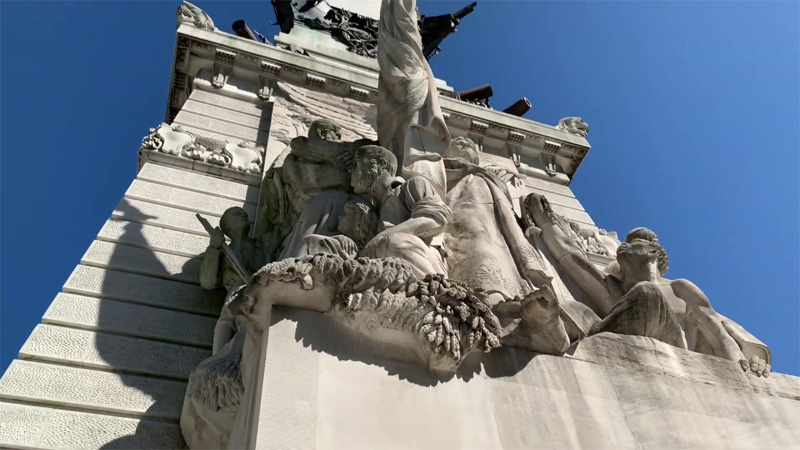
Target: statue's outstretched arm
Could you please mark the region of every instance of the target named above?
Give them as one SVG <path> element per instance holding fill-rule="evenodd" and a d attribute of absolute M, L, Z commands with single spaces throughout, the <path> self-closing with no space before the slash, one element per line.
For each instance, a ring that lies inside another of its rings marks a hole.
<path fill-rule="evenodd" d="M 538 194 L 532 193 L 525 199 L 526 211 L 537 227 L 541 229 L 540 236 L 547 248 L 562 268 L 569 274 L 585 293 L 590 307 L 600 318 L 605 317 L 619 299 L 619 294 L 611 285 L 611 280 L 591 263 L 583 252 L 564 229 L 565 224 L 558 223 L 549 203 L 546 198 Z"/>

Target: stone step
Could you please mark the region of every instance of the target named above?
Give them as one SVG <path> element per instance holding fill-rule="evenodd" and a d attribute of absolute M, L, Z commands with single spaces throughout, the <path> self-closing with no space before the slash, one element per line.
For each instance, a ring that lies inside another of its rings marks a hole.
<path fill-rule="evenodd" d="M 137 179 L 130 186 L 125 194 L 125 198 L 140 200 L 200 213 L 221 216 L 227 208 L 237 206 L 242 207 L 251 218 L 255 217 L 256 205 L 240 201 L 232 200 L 179 188 Z"/>
<path fill-rule="evenodd" d="M 81 449 L 116 448 L 155 449 L 184 449 L 185 445 L 178 424 L 151 420 L 129 418 L 73 411 L 48 407 L 4 402 L 0 402 L 0 416 L 3 420 L 0 424 L 0 447 L 13 448 L 62 449 L 66 448 Z"/>
<path fill-rule="evenodd" d="M 201 256 L 205 252 L 210 238 L 189 233 L 166 229 L 160 227 L 116 219 L 111 219 L 106 222 L 98 234 L 98 240 L 128 245 L 192 258 Z"/>
<path fill-rule="evenodd" d="M 146 163 L 137 175 L 137 179 L 143 180 L 225 198 L 231 200 L 256 204 L 258 200 L 258 188 L 242 183 L 217 178 L 195 172 L 173 168 L 155 164 Z"/>
<path fill-rule="evenodd" d="M 21 359 L 48 362 L 121 372 L 184 379 L 188 379 L 190 373 L 201 361 L 211 356 L 209 350 L 146 339 L 43 324 L 36 327 L 20 351 L 19 355 Z"/>
<path fill-rule="evenodd" d="M 199 276 L 202 260 L 198 258 L 190 258 L 126 245 L 100 241 L 94 241 L 81 259 L 82 264 L 162 278 L 176 280 L 199 285 Z"/>
<path fill-rule="evenodd" d="M 55 298 L 43 317 L 44 323 L 126 335 L 211 348 L 213 341 L 213 335 L 216 319 L 211 317 L 118 301 L 61 293 Z"/>
<path fill-rule="evenodd" d="M 179 420 L 186 387 L 186 383 L 159 378 L 131 375 L 124 375 L 107 372 L 29 361 L 13 360 L 0 382 L 0 399 L 79 409 L 89 412 L 108 412 L 140 417 L 149 417 L 175 420 Z"/>
<path fill-rule="evenodd" d="M 74 270 L 63 287 L 64 292 L 72 293 L 155 306 L 175 310 L 196 313 L 218 318 L 225 294 L 223 289 L 206 290 L 197 285 L 173 281 L 130 273 L 82 265 L 78 265 Z"/>

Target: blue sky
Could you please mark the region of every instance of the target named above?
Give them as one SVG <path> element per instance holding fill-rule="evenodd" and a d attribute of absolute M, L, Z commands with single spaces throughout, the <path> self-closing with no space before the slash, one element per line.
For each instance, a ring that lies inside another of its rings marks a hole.
<path fill-rule="evenodd" d="M 534 105 L 526 118 L 553 125 L 564 116 L 582 116 L 590 125 L 591 150 L 571 186 L 598 226 L 624 234 L 636 225 L 656 230 L 670 257 L 669 278 L 689 278 L 703 289 L 717 310 L 734 319 L 772 348 L 774 371 L 800 375 L 800 181 L 800 2 L 581 2 L 483 1 L 432 61 L 433 72 L 459 91 L 492 82 L 495 107 L 504 108 L 523 95 Z M 175 1 L 127 2 L 1 2 L 0 7 L 0 183 L 1 203 L 0 372 L 10 363 L 136 174 L 138 144 L 149 128 L 164 120 L 175 35 Z M 269 1 L 196 1 L 225 32 L 239 18 L 271 39 L 279 30 L 266 22 L 274 16 Z M 452 12 L 469 3 L 422 1 L 418 7 L 425 15 Z"/>

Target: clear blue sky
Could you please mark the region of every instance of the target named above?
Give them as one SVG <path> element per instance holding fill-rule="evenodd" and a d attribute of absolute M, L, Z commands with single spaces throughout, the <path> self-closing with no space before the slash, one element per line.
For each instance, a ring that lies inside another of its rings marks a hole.
<path fill-rule="evenodd" d="M 800 268 L 798 263 L 800 246 L 800 9 L 798 2 L 582 2 L 482 1 L 431 62 L 436 75 L 461 90 L 492 82 L 495 94 L 492 104 L 502 109 L 524 95 L 534 104 L 526 118 L 553 125 L 563 116 L 581 116 L 589 123 L 592 148 L 571 187 L 598 225 L 624 234 L 635 226 L 648 226 L 658 233 L 670 256 L 669 278 L 690 278 L 703 289 L 716 309 L 736 320 L 772 348 L 775 371 L 800 375 Z M 126 2 L 1 2 L 0 7 L 1 130 L 2 264 L 0 371 L 7 367 L 135 176 L 138 145 L 148 129 L 164 120 L 175 35 L 176 1 Z M 197 1 L 224 31 L 240 17 L 271 39 L 279 29 L 266 23 L 273 15 L 269 1 Z M 456 11 L 469 1 L 420 2 L 421 13 L 434 14 Z"/>

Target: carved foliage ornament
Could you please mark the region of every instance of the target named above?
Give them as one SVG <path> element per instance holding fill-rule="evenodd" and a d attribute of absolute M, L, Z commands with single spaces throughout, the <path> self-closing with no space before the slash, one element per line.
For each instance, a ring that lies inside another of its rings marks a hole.
<path fill-rule="evenodd" d="M 243 141 L 238 143 L 234 143 L 198 136 L 185 130 L 179 125 L 162 124 L 157 128 L 151 128 L 149 134 L 142 139 L 141 149 L 147 151 L 156 151 L 235 170 L 248 173 L 260 174 L 263 168 L 263 148 L 257 147 L 252 143 Z"/>

